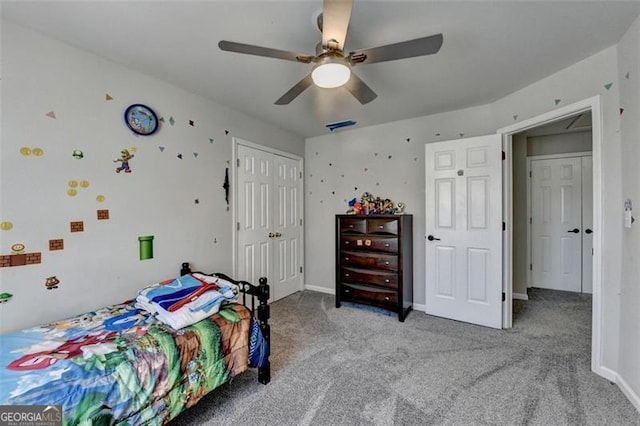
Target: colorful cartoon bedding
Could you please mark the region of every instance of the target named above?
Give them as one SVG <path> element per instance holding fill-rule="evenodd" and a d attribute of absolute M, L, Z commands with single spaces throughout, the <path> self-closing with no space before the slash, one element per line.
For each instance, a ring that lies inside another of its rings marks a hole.
<path fill-rule="evenodd" d="M 186 408 L 190 407 L 206 394 L 247 369 L 250 355 L 257 362 L 269 354 L 257 325 L 246 308 L 238 304 L 223 305 L 217 313 L 194 324 L 176 331 L 143 310 L 136 308 L 132 302 L 111 306 L 63 321 L 0 336 L 0 405 L 62 405 L 65 425 L 92 424 L 157 425 L 166 423 Z"/>

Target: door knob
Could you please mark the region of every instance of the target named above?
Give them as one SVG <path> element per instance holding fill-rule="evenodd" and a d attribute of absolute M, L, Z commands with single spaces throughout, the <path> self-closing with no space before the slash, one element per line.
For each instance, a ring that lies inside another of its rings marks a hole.
<path fill-rule="evenodd" d="M 435 240 L 440 241 L 440 238 L 435 237 L 432 235 L 428 235 L 427 239 L 430 241 L 434 241 Z"/>
<path fill-rule="evenodd" d="M 566 232 L 574 233 L 576 234 L 580 232 L 581 231 L 577 228 L 572 229 L 574 230 L 570 230 Z"/>
<path fill-rule="evenodd" d="M 274 234 L 270 232 L 268 235 L 269 238 L 273 238 L 275 235 Z"/>
<path fill-rule="evenodd" d="M 282 236 L 283 235 L 279 232 L 276 232 L 275 235 L 276 238 L 278 238 Z"/>
<path fill-rule="evenodd" d="M 585 232 L 586 234 L 590 234 L 594 232 L 590 229 L 586 229 Z"/>

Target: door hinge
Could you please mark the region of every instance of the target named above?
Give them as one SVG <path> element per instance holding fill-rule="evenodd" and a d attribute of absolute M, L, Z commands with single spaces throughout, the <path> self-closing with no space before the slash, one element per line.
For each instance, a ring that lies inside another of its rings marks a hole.
<path fill-rule="evenodd" d="M 502 151 L 501 156 L 502 160 L 505 160 L 506 159 L 506 155 L 505 151 Z"/>
<path fill-rule="evenodd" d="M 303 177 L 303 173 L 301 170 L 299 173 L 300 179 L 304 178 Z"/>
<path fill-rule="evenodd" d="M 237 229 L 239 232 L 240 228 L 240 222 L 237 222 Z"/>
<path fill-rule="evenodd" d="M 530 179 L 532 177 L 532 173 L 530 170 L 529 175 Z"/>
<path fill-rule="evenodd" d="M 529 223 L 532 224 L 532 219 L 531 216 L 529 219 Z"/>
<path fill-rule="evenodd" d="M 237 167 L 240 167 L 240 160 L 241 159 L 237 158 L 236 163 Z"/>
<path fill-rule="evenodd" d="M 503 220 L 502 225 L 502 230 L 505 231 L 506 231 L 506 224 Z"/>
<path fill-rule="evenodd" d="M 532 270 L 532 265 L 530 262 L 529 269 L 531 272 Z"/>
<path fill-rule="evenodd" d="M 506 299 L 506 295 L 503 291 L 502 293 L 502 301 L 504 302 Z"/>
<path fill-rule="evenodd" d="M 301 265 L 300 267 L 300 273 L 304 272 L 303 271 L 303 269 Z"/>
<path fill-rule="evenodd" d="M 302 226 L 303 222 L 302 218 L 300 218 L 299 221 L 300 226 Z"/>

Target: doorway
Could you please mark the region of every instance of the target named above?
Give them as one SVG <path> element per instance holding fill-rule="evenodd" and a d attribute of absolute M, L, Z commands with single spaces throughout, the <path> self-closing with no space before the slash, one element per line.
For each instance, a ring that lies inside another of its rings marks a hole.
<path fill-rule="evenodd" d="M 592 119 L 593 197 L 593 240 L 592 273 L 593 290 L 592 303 L 591 363 L 591 370 L 601 376 L 609 379 L 613 378 L 608 369 L 602 366 L 602 315 L 602 244 L 602 219 L 603 215 L 602 194 L 602 119 L 600 96 L 595 96 L 500 129 L 496 132 L 503 136 L 503 147 L 505 154 L 505 160 L 503 164 L 504 191 L 503 216 L 505 220 L 505 230 L 503 238 L 504 253 L 503 266 L 503 290 L 505 294 L 505 303 L 503 303 L 503 328 L 512 328 L 512 306 L 514 279 L 513 271 L 514 259 L 514 232 L 513 173 L 512 157 L 514 148 L 513 137 L 518 133 L 586 112 L 591 112 Z"/>
<path fill-rule="evenodd" d="M 240 139 L 234 139 L 233 187 L 234 247 L 234 274 L 241 279 L 257 284 L 259 277 L 267 277 L 271 290 L 271 301 L 278 300 L 302 289 L 303 279 L 303 259 L 302 158 L 291 154 L 279 151 Z"/>

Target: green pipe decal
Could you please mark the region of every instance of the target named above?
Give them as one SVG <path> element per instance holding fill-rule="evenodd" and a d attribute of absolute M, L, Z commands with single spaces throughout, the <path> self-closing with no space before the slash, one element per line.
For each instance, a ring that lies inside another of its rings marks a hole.
<path fill-rule="evenodd" d="M 138 237 L 139 245 L 139 252 L 140 260 L 145 260 L 153 258 L 153 244 L 154 236 L 150 235 L 146 236 L 142 236 Z"/>

